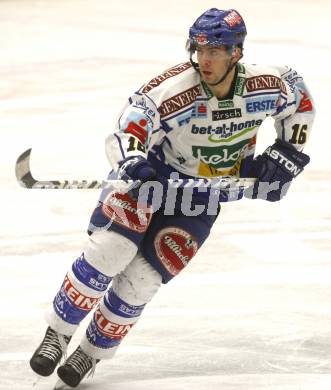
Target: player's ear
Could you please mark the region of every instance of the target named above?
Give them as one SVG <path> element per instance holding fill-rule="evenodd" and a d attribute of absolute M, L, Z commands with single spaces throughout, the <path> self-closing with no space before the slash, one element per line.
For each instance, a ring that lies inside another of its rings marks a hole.
<path fill-rule="evenodd" d="M 242 55 L 242 51 L 241 48 L 237 47 L 232 51 L 232 57 L 235 61 L 239 61 L 239 59 L 240 59 Z"/>

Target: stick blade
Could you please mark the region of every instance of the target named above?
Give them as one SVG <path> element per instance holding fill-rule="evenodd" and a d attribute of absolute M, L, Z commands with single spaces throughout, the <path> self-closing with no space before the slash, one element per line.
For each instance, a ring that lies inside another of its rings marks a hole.
<path fill-rule="evenodd" d="M 27 188 L 32 188 L 36 181 L 33 177 L 30 170 L 30 159 L 32 148 L 28 149 L 19 156 L 16 162 L 15 169 L 16 178 L 18 182 L 22 187 Z"/>

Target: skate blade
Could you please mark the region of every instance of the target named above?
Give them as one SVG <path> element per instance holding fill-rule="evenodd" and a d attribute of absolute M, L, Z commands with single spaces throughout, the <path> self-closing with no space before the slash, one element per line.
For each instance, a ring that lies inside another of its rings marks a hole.
<path fill-rule="evenodd" d="M 41 378 L 41 376 L 37 375 L 36 375 L 33 382 L 32 387 L 35 388 L 37 387 L 40 382 Z"/>
<path fill-rule="evenodd" d="M 69 387 L 60 379 L 59 378 L 55 385 L 53 389 L 54 390 L 61 390 L 67 389 L 71 388 Z"/>
<path fill-rule="evenodd" d="M 37 374 L 33 381 L 32 386 L 32 387 L 36 387 L 40 381 L 40 376 L 38 375 Z"/>
<path fill-rule="evenodd" d="M 44 388 L 45 384 L 46 386 L 49 379 L 48 377 L 41 376 L 36 374 L 33 380 L 32 387 L 33 390 L 37 390 L 43 388 Z"/>

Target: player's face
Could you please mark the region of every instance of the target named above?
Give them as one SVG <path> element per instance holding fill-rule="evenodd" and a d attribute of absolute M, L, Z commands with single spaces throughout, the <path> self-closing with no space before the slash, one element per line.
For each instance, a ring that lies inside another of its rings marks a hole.
<path fill-rule="evenodd" d="M 197 59 L 202 79 L 208 84 L 212 84 L 217 82 L 225 73 L 229 65 L 231 59 L 231 55 L 228 52 L 224 46 L 219 46 L 215 47 L 209 46 L 198 46 L 196 51 L 197 55 Z"/>

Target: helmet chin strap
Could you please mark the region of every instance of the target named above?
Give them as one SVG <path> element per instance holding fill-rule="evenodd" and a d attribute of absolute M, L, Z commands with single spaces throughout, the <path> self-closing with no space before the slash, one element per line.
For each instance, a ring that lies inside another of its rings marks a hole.
<path fill-rule="evenodd" d="M 212 86 L 216 86 L 223 82 L 234 67 L 239 61 L 243 56 L 242 54 L 237 61 L 235 61 L 232 65 L 231 63 L 232 57 L 231 59 L 227 69 L 223 76 L 215 83 L 208 83 L 208 85 Z"/>
<path fill-rule="evenodd" d="M 215 83 L 206 83 L 211 86 L 216 86 L 223 82 L 234 67 L 240 60 L 243 56 L 243 54 L 242 53 L 237 61 L 235 61 L 232 65 L 231 63 L 232 57 L 231 59 L 227 69 L 224 75 Z M 195 70 L 201 75 L 198 63 L 194 62 L 192 58 L 192 54 L 191 53 L 190 60 L 190 61 Z"/>

